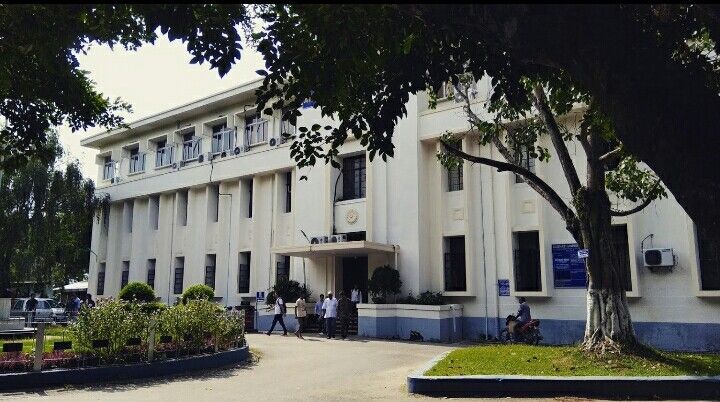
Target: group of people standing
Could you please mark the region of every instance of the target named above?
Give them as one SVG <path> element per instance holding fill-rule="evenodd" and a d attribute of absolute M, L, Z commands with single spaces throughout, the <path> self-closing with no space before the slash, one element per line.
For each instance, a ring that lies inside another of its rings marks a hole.
<path fill-rule="evenodd" d="M 342 290 L 338 294 L 338 298 L 335 298 L 332 292 L 328 292 L 326 297 L 322 294 L 314 306 L 314 313 L 317 319 L 320 329 L 320 333 L 326 335 L 327 339 L 335 338 L 337 322 L 339 321 L 341 338 L 346 339 L 348 335 L 348 331 L 351 318 L 357 311 L 357 304 L 362 301 L 362 293 L 356 284 L 350 293 L 350 299 Z M 300 295 L 295 304 L 295 315 L 298 325 L 294 334 L 300 339 L 304 339 L 302 333 L 306 326 L 308 317 L 307 304 L 304 296 Z M 265 334 L 270 335 L 274 329 L 276 324 L 279 323 L 283 329 L 283 335 L 287 335 L 287 331 L 282 317 L 286 314 L 286 308 L 284 300 L 279 294 L 274 305 L 274 317 L 269 331 Z"/>

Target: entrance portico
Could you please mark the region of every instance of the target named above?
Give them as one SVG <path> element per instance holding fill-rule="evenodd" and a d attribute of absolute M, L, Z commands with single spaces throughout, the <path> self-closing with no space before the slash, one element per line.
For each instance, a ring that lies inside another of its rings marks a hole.
<path fill-rule="evenodd" d="M 353 285 L 357 285 L 362 292 L 364 303 L 369 300 L 367 288 L 368 279 L 373 269 L 379 266 L 388 265 L 398 268 L 398 260 L 399 246 L 365 241 L 349 241 L 345 242 L 316 244 L 308 244 L 296 246 L 285 246 L 273 248 L 272 253 L 278 255 L 305 258 L 315 261 L 315 266 L 324 267 L 324 283 L 310 283 L 306 284 L 315 292 L 323 293 L 330 291 L 336 293 L 341 290 L 348 292 L 352 289 Z"/>

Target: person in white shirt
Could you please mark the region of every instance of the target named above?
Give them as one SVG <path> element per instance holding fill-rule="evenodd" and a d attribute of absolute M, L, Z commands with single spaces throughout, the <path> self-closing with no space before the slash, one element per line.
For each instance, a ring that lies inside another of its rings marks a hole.
<path fill-rule="evenodd" d="M 357 311 L 357 304 L 362 302 L 362 293 L 359 289 L 357 284 L 355 284 L 351 292 L 351 296 L 350 301 L 352 302 L 354 310 Z"/>
<path fill-rule="evenodd" d="M 323 308 L 326 325 L 325 327 L 327 335 L 327 339 L 335 338 L 335 323 L 337 315 L 337 310 L 338 304 L 337 299 L 333 298 L 332 292 L 328 292 L 327 296 L 323 304 Z"/>
<path fill-rule="evenodd" d="M 274 329 L 275 325 L 279 322 L 283 329 L 283 336 L 287 336 L 287 329 L 284 324 L 283 317 L 286 311 L 286 307 L 282 297 L 278 294 L 274 307 L 274 316 L 272 324 L 269 331 L 266 333 L 269 337 Z"/>

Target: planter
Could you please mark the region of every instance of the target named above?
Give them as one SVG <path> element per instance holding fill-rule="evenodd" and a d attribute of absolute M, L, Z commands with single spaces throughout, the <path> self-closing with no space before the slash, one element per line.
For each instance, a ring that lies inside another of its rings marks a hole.
<path fill-rule="evenodd" d="M 462 305 L 458 304 L 436 305 L 390 304 L 358 304 L 358 334 L 361 336 L 396 339 L 410 339 L 411 331 L 419 333 L 424 341 L 441 342 L 454 342 L 462 339 Z"/>
<path fill-rule="evenodd" d="M 4 392 L 32 388 L 45 388 L 79 384 L 98 383 L 104 384 L 110 381 L 141 379 L 157 377 L 165 377 L 195 371 L 202 371 L 214 368 L 237 364 L 246 361 L 250 356 L 248 345 L 237 349 L 217 353 L 146 363 L 111 365 L 95 367 L 87 367 L 87 363 L 85 368 L 54 369 L 37 372 L 25 372 L 0 374 L 0 391 Z"/>

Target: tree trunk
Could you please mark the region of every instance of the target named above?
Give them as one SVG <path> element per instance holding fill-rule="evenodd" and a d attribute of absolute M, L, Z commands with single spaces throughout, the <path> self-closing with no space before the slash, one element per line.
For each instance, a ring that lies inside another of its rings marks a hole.
<path fill-rule="evenodd" d="M 605 191 L 593 191 L 583 187 L 576 195 L 576 202 L 581 228 L 582 244 L 590 251 L 586 264 L 589 279 L 587 294 L 587 316 L 583 347 L 587 350 L 601 353 L 632 348 L 637 344 L 625 293 L 625 273 L 620 264 L 620 260 L 613 242 L 609 199 Z"/>

